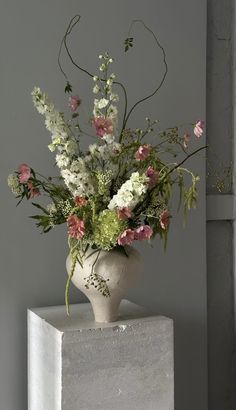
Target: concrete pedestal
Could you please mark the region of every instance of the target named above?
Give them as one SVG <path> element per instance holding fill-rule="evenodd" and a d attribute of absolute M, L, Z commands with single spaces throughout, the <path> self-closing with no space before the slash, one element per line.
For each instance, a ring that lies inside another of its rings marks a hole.
<path fill-rule="evenodd" d="M 64 306 L 32 309 L 28 311 L 28 410 L 174 410 L 173 335 L 173 325 L 172 320 L 161 316 L 148 315 L 144 309 L 127 301 L 122 301 L 120 320 L 114 323 L 100 324 L 94 322 L 90 304 L 71 305 L 71 316 L 67 318 Z"/>

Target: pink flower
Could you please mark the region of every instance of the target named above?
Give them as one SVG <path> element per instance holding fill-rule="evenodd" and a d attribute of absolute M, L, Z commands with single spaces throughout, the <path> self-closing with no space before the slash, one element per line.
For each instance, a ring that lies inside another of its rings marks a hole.
<path fill-rule="evenodd" d="M 84 221 L 80 219 L 75 215 L 70 215 L 67 220 L 68 225 L 69 229 L 68 232 L 69 236 L 74 237 L 72 238 L 80 239 L 84 236 L 85 232 L 85 226 Z"/>
<path fill-rule="evenodd" d="M 150 239 L 153 234 L 153 229 L 148 225 L 143 225 L 139 227 L 135 230 L 135 239 L 140 241 Z"/>
<path fill-rule="evenodd" d="M 190 139 L 190 135 L 189 133 L 185 133 L 183 136 L 183 146 L 185 149 L 189 147 L 188 146 Z"/>
<path fill-rule="evenodd" d="M 70 96 L 69 99 L 69 104 L 68 104 L 70 109 L 71 109 L 72 112 L 75 112 L 80 105 L 81 104 L 81 100 L 78 95 L 74 95 L 76 96 Z"/>
<path fill-rule="evenodd" d="M 81 196 L 76 196 L 74 199 L 76 205 L 80 207 L 81 207 L 87 204 L 87 199 Z"/>
<path fill-rule="evenodd" d="M 40 190 L 36 187 L 34 187 L 32 182 L 28 182 L 27 185 L 29 190 L 30 196 L 30 198 L 32 198 L 36 197 L 40 195 Z"/>
<path fill-rule="evenodd" d="M 168 229 L 170 221 L 170 214 L 168 210 L 164 210 L 160 215 L 159 218 L 160 224 L 162 229 L 164 230 Z"/>
<path fill-rule="evenodd" d="M 117 212 L 118 218 L 123 220 L 131 218 L 132 214 L 129 208 L 128 207 L 124 207 L 124 208 L 118 210 Z"/>
<path fill-rule="evenodd" d="M 118 238 L 118 244 L 122 246 L 127 245 L 131 245 L 134 240 L 134 231 L 130 229 L 126 229 Z"/>
<path fill-rule="evenodd" d="M 143 144 L 145 145 L 141 145 L 135 154 L 135 157 L 137 161 L 143 160 L 147 158 L 149 156 L 151 149 L 151 148 L 150 144 Z"/>
<path fill-rule="evenodd" d="M 202 136 L 203 132 L 204 125 L 204 121 L 200 120 L 195 124 L 194 131 L 194 133 L 198 139 L 199 138 Z"/>
<path fill-rule="evenodd" d="M 103 117 L 95 117 L 93 120 L 93 124 L 95 128 L 97 136 L 103 137 L 105 135 L 109 135 L 113 133 L 113 124 L 111 119 Z"/>
<path fill-rule="evenodd" d="M 31 175 L 31 168 L 26 164 L 21 164 L 18 168 L 19 175 L 19 179 L 20 183 L 26 183 L 29 179 Z"/>
<path fill-rule="evenodd" d="M 148 178 L 149 176 L 149 180 L 148 184 L 149 188 L 153 188 L 156 184 L 158 180 L 159 173 L 151 166 L 149 166 L 146 171 L 145 174 Z"/>

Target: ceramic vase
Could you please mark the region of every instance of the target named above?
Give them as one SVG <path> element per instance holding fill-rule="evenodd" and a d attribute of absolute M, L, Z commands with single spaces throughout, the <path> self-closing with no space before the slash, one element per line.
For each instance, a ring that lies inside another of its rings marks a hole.
<path fill-rule="evenodd" d="M 127 293 L 128 289 L 132 287 L 140 276 L 143 270 L 143 263 L 141 255 L 136 249 L 130 246 L 125 246 L 125 249 L 115 248 L 109 251 L 100 250 L 96 250 L 89 248 L 83 258 L 83 268 L 77 261 L 72 279 L 73 284 L 87 296 L 93 308 L 94 316 L 96 322 L 112 322 L 117 320 L 119 315 L 119 306 L 121 301 Z M 66 262 L 67 272 L 70 272 L 72 263 L 70 254 Z"/>

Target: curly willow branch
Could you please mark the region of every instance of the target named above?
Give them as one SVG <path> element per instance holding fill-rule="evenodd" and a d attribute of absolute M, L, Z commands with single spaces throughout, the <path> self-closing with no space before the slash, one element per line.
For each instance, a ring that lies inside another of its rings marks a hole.
<path fill-rule="evenodd" d="M 58 57 L 58 63 L 60 70 L 67 81 L 69 79 L 68 78 L 65 72 L 62 67 L 61 62 L 61 54 L 63 45 L 72 64 L 81 71 L 88 75 L 91 79 L 95 76 L 87 70 L 76 63 L 71 54 L 68 47 L 67 41 L 67 37 L 71 34 L 73 29 L 79 22 L 81 18 L 81 16 L 79 15 L 75 15 L 70 21 L 62 40 L 61 43 L 59 50 Z M 123 119 L 122 131 L 124 128 L 125 120 L 127 112 L 127 93 L 125 87 L 121 82 L 115 81 L 112 83 L 118 85 L 122 88 L 124 94 L 125 104 Z M 105 79 L 101 79 L 101 81 L 106 81 Z"/>
<path fill-rule="evenodd" d="M 156 36 L 150 28 L 141 20 L 133 20 L 130 27 L 129 32 L 129 37 L 131 32 L 133 25 L 137 23 L 141 23 L 147 31 L 149 31 L 153 37 L 159 49 L 161 49 L 163 55 L 163 59 L 165 70 L 162 78 L 156 89 L 150 94 L 136 102 L 132 107 L 128 113 L 125 120 L 124 125 L 124 129 L 131 114 L 136 107 L 141 103 L 149 99 L 155 95 L 159 90 L 162 86 L 165 80 L 168 70 L 168 66 L 166 60 L 166 55 L 165 51 L 163 47 L 158 40 Z"/>

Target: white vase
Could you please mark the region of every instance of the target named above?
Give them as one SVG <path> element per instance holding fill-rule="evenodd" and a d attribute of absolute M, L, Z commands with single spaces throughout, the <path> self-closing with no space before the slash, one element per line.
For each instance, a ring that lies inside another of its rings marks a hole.
<path fill-rule="evenodd" d="M 141 255 L 137 250 L 130 246 L 125 246 L 125 252 L 119 249 L 113 249 L 109 251 L 102 250 L 95 252 L 90 247 L 83 259 L 83 269 L 77 261 L 72 279 L 73 284 L 87 296 L 92 306 L 96 322 L 112 322 L 117 320 L 119 307 L 121 300 L 139 277 L 143 270 L 143 263 Z M 69 254 L 66 262 L 67 272 L 70 273 L 71 267 L 71 258 Z M 104 296 L 98 286 L 104 283 L 105 293 L 109 289 L 109 296 Z M 91 276 L 91 271 L 95 272 L 92 279 Z M 90 283 L 87 282 L 90 276 Z"/>

